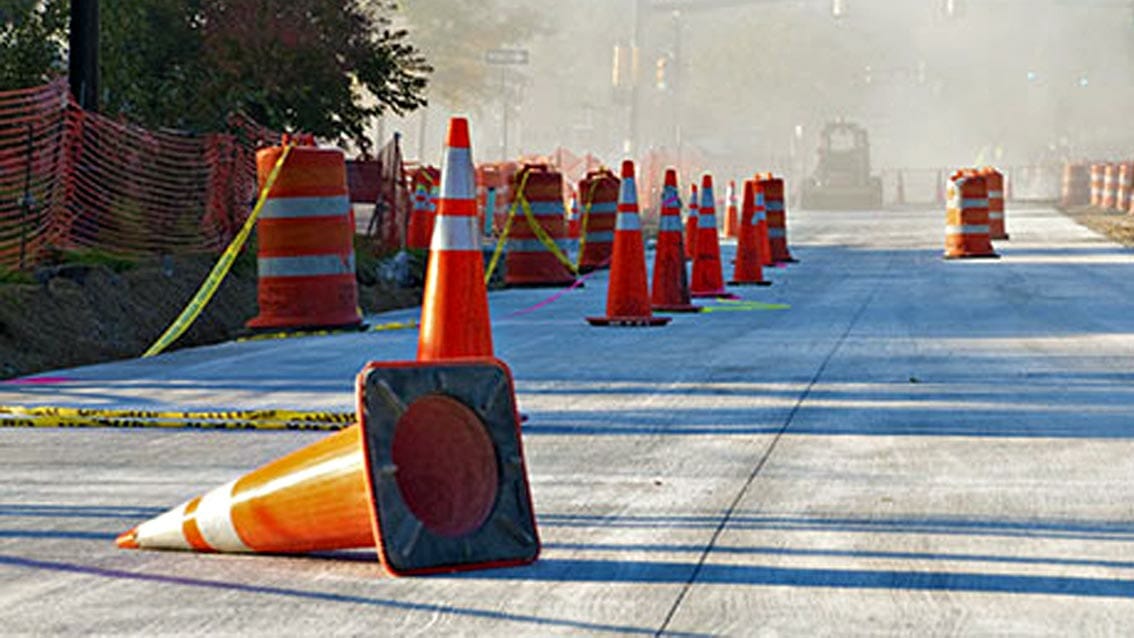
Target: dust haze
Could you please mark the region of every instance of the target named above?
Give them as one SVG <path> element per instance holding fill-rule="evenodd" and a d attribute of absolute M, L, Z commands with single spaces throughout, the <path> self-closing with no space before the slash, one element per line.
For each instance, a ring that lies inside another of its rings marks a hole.
<path fill-rule="evenodd" d="M 1054 164 L 1068 158 L 1120 158 L 1131 148 L 1131 61 L 1134 50 L 1134 3 L 1124 0 L 530 0 L 521 4 L 539 10 L 544 31 L 526 41 L 500 42 L 499 47 L 528 50 L 529 64 L 488 68 L 493 94 L 466 104 L 447 104 L 435 98 L 427 112 L 383 123 L 403 133 L 407 155 L 435 162 L 440 150 L 440 128 L 449 113 L 464 112 L 472 117 L 478 160 L 548 153 L 561 146 L 576 153 L 591 152 L 608 162 L 659 148 L 698 158 L 705 170 L 744 172 L 768 168 L 794 177 L 809 174 L 814 164 L 818 133 L 826 122 L 841 118 L 861 125 L 870 133 L 873 172 L 994 164 L 1007 167 Z M 519 1 L 499 0 L 501 7 L 522 6 Z"/>

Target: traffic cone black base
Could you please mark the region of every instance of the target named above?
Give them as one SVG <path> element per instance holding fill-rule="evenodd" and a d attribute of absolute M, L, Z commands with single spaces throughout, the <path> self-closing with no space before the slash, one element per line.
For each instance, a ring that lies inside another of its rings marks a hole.
<path fill-rule="evenodd" d="M 663 326 L 667 324 L 671 321 L 671 317 L 587 317 L 586 319 L 589 324 L 593 326 L 630 327 L 644 327 Z"/>

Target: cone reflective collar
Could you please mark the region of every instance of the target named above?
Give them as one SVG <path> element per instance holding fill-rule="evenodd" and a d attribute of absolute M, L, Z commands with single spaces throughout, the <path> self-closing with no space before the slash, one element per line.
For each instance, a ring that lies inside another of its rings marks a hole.
<path fill-rule="evenodd" d="M 676 169 L 666 169 L 665 175 L 653 273 L 651 300 L 652 309 L 657 312 L 699 312 L 703 308 L 691 304 L 683 245 L 681 215 L 681 204 L 677 182 Z"/>
<path fill-rule="evenodd" d="M 469 144 L 468 122 L 463 118 L 451 118 L 441 176 L 441 190 L 434 227 L 424 289 L 417 359 L 422 360 L 443 360 L 461 357 L 491 357 L 493 352 L 483 260 L 479 244 L 479 228 L 475 195 L 475 179 Z"/>
<path fill-rule="evenodd" d="M 288 455 L 140 525 L 119 537 L 118 546 L 131 549 L 174 549 L 213 552 L 300 553 L 375 546 L 385 568 L 396 576 L 522 564 L 534 561 L 540 550 L 523 458 L 511 376 L 505 364 L 493 359 L 469 359 L 456 362 L 423 363 L 411 362 L 371 363 L 357 376 L 360 423 Z"/>
<path fill-rule="evenodd" d="M 712 297 L 727 298 L 732 296 L 724 287 L 719 241 L 716 224 L 713 184 L 711 175 L 705 174 L 702 179 L 701 192 L 701 200 L 696 231 L 696 247 L 692 272 L 691 294 L 693 298 L 704 297 Z"/>
<path fill-rule="evenodd" d="M 739 224 L 737 248 L 733 277 L 728 283 L 732 285 L 752 285 L 767 286 L 772 284 L 764 279 L 761 258 L 760 239 L 758 233 L 758 220 L 756 214 L 754 181 L 746 180 L 743 185 L 743 200 Z"/>
<path fill-rule="evenodd" d="M 585 318 L 592 326 L 660 326 L 670 322 L 670 317 L 653 317 L 651 307 L 646 270 L 645 253 L 638 207 L 633 161 L 627 160 L 622 163 L 619 200 L 617 206 L 617 216 L 606 309 L 606 316 Z"/>

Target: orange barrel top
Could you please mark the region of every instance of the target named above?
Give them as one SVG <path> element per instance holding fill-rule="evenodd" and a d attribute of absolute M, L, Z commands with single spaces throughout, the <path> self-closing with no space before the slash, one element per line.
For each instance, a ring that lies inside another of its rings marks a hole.
<path fill-rule="evenodd" d="M 252 328 L 287 328 L 353 326 L 360 323 L 353 243 L 354 225 L 346 178 L 345 159 L 341 151 L 310 146 L 293 147 L 268 196 L 257 223 L 258 239 L 258 298 L 260 314 L 246 324 Z M 261 188 L 283 151 L 283 147 L 271 147 L 257 152 L 257 172 Z"/>
<path fill-rule="evenodd" d="M 511 188 L 514 200 L 522 200 L 516 209 L 508 239 L 508 250 L 506 258 L 505 283 L 510 286 L 546 286 L 569 285 L 575 282 L 573 274 L 544 241 L 552 242 L 565 257 L 569 248 L 568 244 L 561 174 L 545 164 L 525 164 L 513 177 Z M 537 225 L 546 237 L 542 239 L 536 231 Z"/>

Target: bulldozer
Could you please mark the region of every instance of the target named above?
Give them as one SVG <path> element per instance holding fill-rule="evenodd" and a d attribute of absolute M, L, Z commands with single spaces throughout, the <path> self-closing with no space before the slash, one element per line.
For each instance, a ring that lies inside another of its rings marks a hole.
<path fill-rule="evenodd" d="M 834 121 L 826 124 L 821 133 L 817 164 L 813 175 L 802 184 L 800 206 L 806 209 L 833 210 L 876 210 L 882 207 L 882 183 L 881 178 L 870 175 L 870 154 L 867 130 L 855 124 L 842 121 Z"/>

